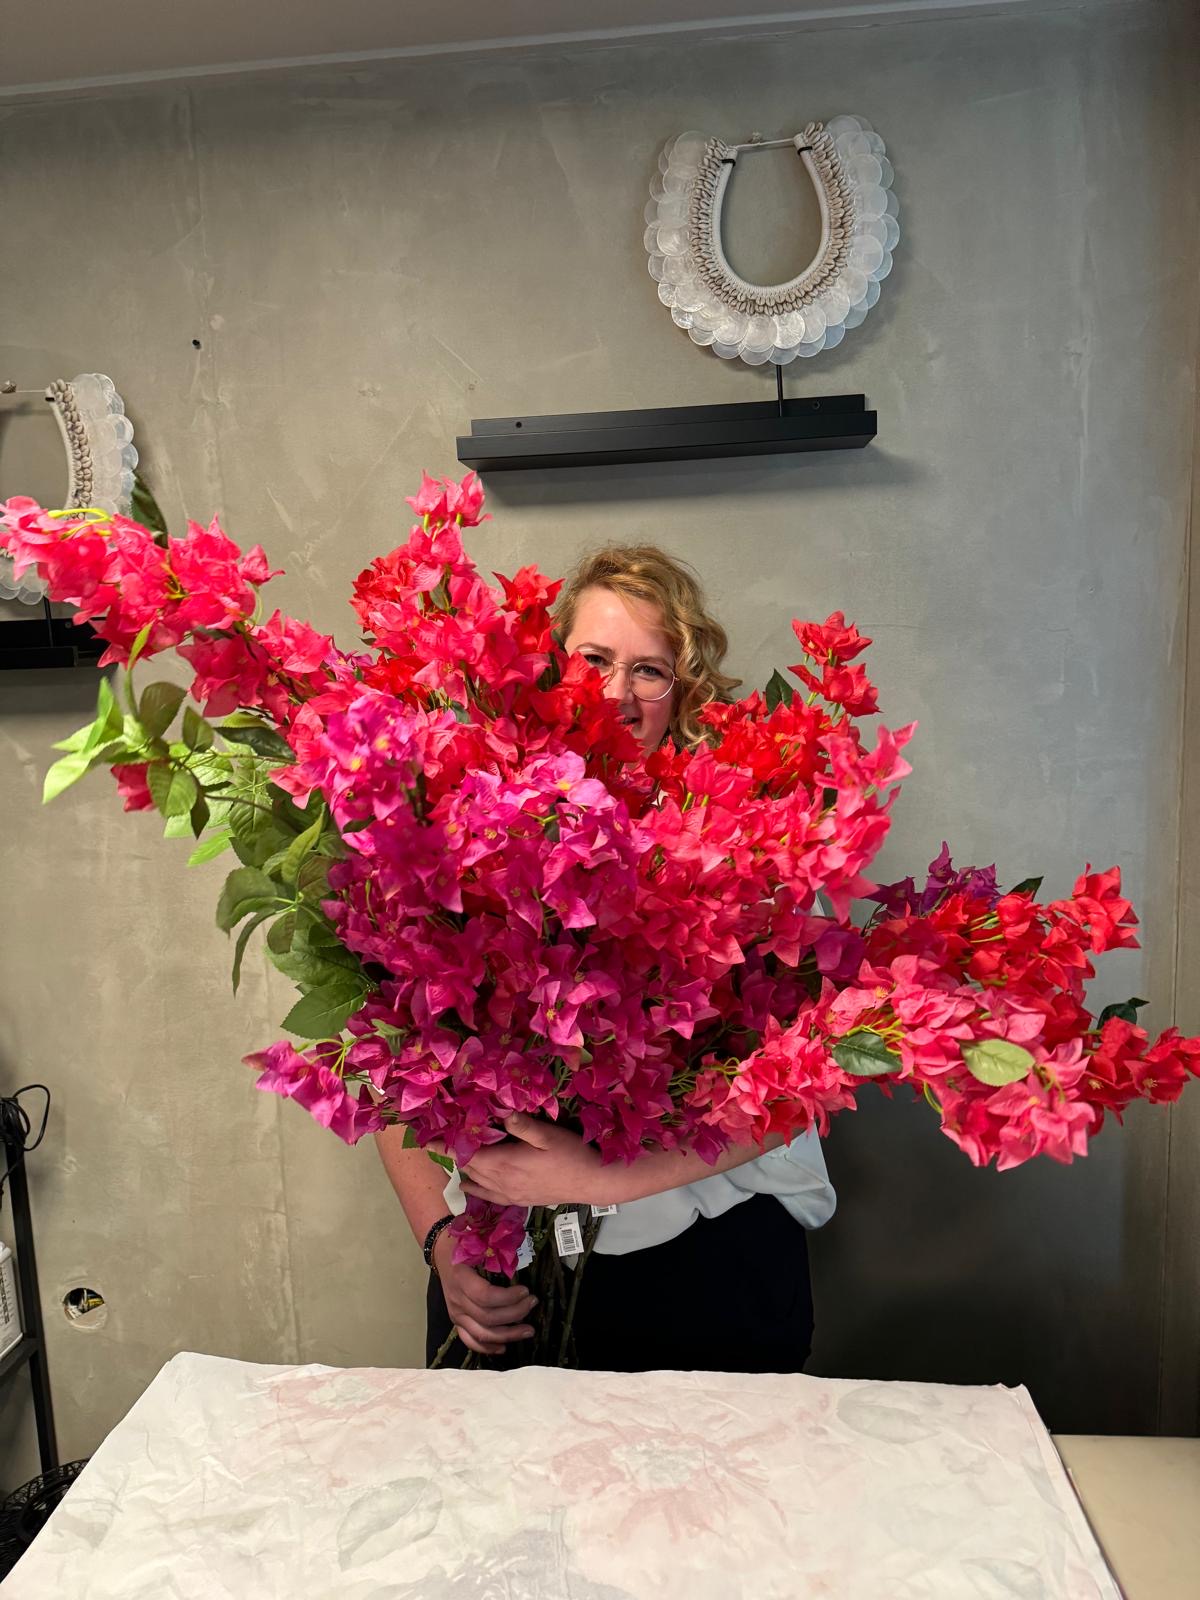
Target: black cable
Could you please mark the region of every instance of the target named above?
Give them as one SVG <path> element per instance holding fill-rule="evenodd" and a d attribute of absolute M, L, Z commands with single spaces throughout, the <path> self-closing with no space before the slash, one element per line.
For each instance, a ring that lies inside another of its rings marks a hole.
<path fill-rule="evenodd" d="M 0 1178 L 0 1209 L 2 1209 L 5 1185 L 13 1170 L 24 1161 L 25 1155 L 37 1148 L 42 1141 L 46 1130 L 51 1100 L 50 1091 L 44 1084 L 34 1083 L 17 1090 L 11 1097 L 0 1097 L 0 1138 L 3 1142 L 6 1154 L 4 1175 Z M 20 1103 L 20 1096 L 38 1091 L 45 1095 L 45 1102 L 36 1138 L 29 1140 L 33 1125 L 31 1118 Z M 17 1150 L 16 1160 L 11 1159 L 12 1150 Z"/>

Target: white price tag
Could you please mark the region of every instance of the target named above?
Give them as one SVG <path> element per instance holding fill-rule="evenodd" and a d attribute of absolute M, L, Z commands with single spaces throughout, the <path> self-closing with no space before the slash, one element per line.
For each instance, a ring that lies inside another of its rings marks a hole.
<path fill-rule="evenodd" d="M 583 1249 L 583 1240 L 578 1218 L 575 1212 L 561 1212 L 555 1219 L 554 1232 L 557 1252 L 561 1256 L 580 1254 Z"/>
<path fill-rule="evenodd" d="M 617 1213 L 618 1208 L 616 1204 L 598 1206 L 594 1205 L 590 1207 L 591 1214 L 593 1218 L 599 1218 Z"/>

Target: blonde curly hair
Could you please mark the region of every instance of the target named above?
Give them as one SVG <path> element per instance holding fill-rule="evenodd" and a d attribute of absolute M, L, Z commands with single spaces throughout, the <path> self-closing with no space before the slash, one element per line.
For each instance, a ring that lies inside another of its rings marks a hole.
<path fill-rule="evenodd" d="M 697 718 L 701 708 L 714 701 L 728 700 L 741 681 L 720 669 L 729 644 L 724 627 L 708 612 L 701 584 L 688 568 L 654 545 L 612 545 L 585 556 L 564 584 L 555 613 L 556 631 L 564 642 L 572 630 L 578 605 L 585 590 L 604 588 L 627 600 L 641 601 L 657 608 L 661 619 L 658 625 L 674 651 L 676 682 L 670 732 L 678 746 L 697 746 L 706 735 Z"/>

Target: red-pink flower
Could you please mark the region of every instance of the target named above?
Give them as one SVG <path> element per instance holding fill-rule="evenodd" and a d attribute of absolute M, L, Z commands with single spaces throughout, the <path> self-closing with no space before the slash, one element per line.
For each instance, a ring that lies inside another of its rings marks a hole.
<path fill-rule="evenodd" d="M 195 674 L 191 686 L 192 697 L 203 706 L 209 717 L 223 716 L 240 707 L 253 708 L 266 704 L 270 688 L 269 679 L 270 663 L 243 633 L 224 636 L 206 637 L 178 646 L 177 653 L 192 665 Z M 277 684 L 276 708 L 286 697 L 286 692 Z"/>
<path fill-rule="evenodd" d="M 847 625 L 842 611 L 835 611 L 823 624 L 795 621 L 792 627 L 806 653 L 816 661 L 823 663 L 829 660 L 850 661 L 870 645 L 872 640 L 861 635 L 853 624 Z"/>
<path fill-rule="evenodd" d="M 154 802 L 148 786 L 146 763 L 133 764 L 118 764 L 110 767 L 110 771 L 117 780 L 118 793 L 123 802 L 123 809 L 128 812 L 153 808 Z"/>

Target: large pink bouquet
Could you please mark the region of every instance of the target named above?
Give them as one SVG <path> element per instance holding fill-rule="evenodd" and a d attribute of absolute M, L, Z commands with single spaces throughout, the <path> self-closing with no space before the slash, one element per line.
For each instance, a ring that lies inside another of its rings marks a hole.
<path fill-rule="evenodd" d="M 370 648 L 348 654 L 305 624 L 278 614 L 256 621 L 258 588 L 272 575 L 260 548 L 244 556 L 215 524 L 172 540 L 119 517 L 45 512 L 27 499 L 7 502 L 0 537 L 20 572 L 32 564 L 109 644 L 104 660 L 126 666 L 124 713 L 103 679 L 96 722 L 73 737 L 47 779 L 48 796 L 96 765 L 111 767 L 128 809 L 159 808 L 170 832 L 198 835 L 197 862 L 231 848 L 239 860 L 219 896 L 218 925 L 237 934 L 235 980 L 252 930 L 265 923 L 267 955 L 301 989 L 279 1042 L 250 1057 L 261 1087 L 294 1099 L 348 1142 L 396 1120 L 463 1166 L 516 1112 L 567 1120 L 610 1161 L 685 1146 L 714 1160 L 724 1148 L 827 1123 L 870 1079 L 923 1093 L 972 1162 L 1012 1166 L 1040 1153 L 1068 1162 L 1131 1099 L 1171 1100 L 1200 1068 L 1200 1042 L 1169 1030 L 1151 1043 L 1130 1002 L 1094 1019 L 1084 1001 L 1094 953 L 1135 944 L 1117 870 L 1081 876 L 1069 897 L 1041 904 L 1033 880 L 1001 894 L 992 871 L 956 871 L 944 852 L 921 891 L 909 881 L 880 890 L 864 875 L 886 836 L 913 727 L 862 735 L 877 698 L 858 658 L 869 643 L 837 613 L 823 624 L 797 623 L 799 693 L 777 673 L 765 693 L 705 711 L 706 744 L 642 758 L 593 671 L 555 642 L 550 609 L 559 587 L 529 567 L 490 587 L 464 552 L 462 530 L 481 521 L 481 492 L 471 476 L 460 485 L 423 480 L 410 540 L 359 575 L 352 600 Z M 530 1218 L 474 1200 L 457 1224 L 459 1258 L 512 1275 Z M 190 666 L 192 704 L 169 682 L 133 691 L 133 664 L 172 647 Z"/>

